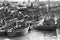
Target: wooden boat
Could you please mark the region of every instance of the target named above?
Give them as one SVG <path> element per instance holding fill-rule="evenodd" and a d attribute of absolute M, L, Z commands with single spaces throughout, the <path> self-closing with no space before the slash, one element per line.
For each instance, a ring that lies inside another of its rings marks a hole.
<path fill-rule="evenodd" d="M 56 28 L 59 26 L 53 23 L 55 23 L 54 20 L 46 20 L 48 21 L 44 21 L 43 24 L 44 25 L 36 26 L 35 29 L 36 29 L 49 31 L 56 31 Z"/>
<path fill-rule="evenodd" d="M 23 26 L 23 28 L 19 27 L 21 28 L 17 28 L 13 29 L 13 27 L 11 31 L 11 29 L 7 31 L 7 35 L 11 37 L 20 36 L 26 35 L 28 33 L 29 27 L 24 28 Z"/>

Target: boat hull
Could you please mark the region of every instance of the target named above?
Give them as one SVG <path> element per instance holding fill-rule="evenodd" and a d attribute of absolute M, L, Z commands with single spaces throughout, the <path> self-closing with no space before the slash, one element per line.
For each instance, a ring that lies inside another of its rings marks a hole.
<path fill-rule="evenodd" d="M 23 36 L 27 34 L 29 29 L 30 28 L 26 28 L 24 29 L 18 29 L 13 32 L 7 32 L 7 35 L 11 37 L 19 36 Z"/>
<path fill-rule="evenodd" d="M 53 25 L 49 26 L 45 25 L 46 26 L 37 26 L 35 29 L 47 31 L 56 31 L 57 26 Z"/>

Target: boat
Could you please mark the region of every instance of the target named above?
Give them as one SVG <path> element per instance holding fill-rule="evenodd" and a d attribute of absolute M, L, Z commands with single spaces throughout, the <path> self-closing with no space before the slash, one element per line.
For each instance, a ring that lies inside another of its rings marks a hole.
<path fill-rule="evenodd" d="M 56 31 L 56 28 L 59 26 L 57 24 L 53 24 L 55 23 L 54 20 L 51 19 L 51 20 L 44 21 L 43 24 L 43 25 L 36 26 L 35 29 L 47 31 Z"/>
<path fill-rule="evenodd" d="M 24 36 L 24 35 L 28 34 L 29 27 L 25 28 L 19 28 L 13 29 L 13 27 L 11 31 L 11 29 L 7 31 L 7 35 L 10 37 L 20 36 Z"/>

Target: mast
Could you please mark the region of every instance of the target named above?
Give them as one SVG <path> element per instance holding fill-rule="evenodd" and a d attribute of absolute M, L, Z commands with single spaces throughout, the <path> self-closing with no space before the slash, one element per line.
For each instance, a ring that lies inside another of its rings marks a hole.
<path fill-rule="evenodd" d="M 40 0 L 34 0 L 38 2 Z"/>
<path fill-rule="evenodd" d="M 27 1 L 30 3 L 30 0 Z"/>
<path fill-rule="evenodd" d="M 48 0 L 47 7 L 47 12 L 50 12 L 50 0 Z"/>

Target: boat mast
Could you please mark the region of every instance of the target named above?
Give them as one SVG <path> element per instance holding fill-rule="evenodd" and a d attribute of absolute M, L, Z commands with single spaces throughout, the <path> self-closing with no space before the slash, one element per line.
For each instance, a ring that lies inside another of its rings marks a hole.
<path fill-rule="evenodd" d="M 47 5 L 47 11 L 49 14 L 50 10 L 50 0 L 46 1 L 48 2 Z"/>

